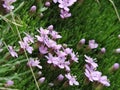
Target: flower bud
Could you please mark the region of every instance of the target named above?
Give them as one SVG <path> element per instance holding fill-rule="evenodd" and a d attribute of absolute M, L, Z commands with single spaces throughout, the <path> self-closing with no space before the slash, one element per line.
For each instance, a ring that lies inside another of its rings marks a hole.
<path fill-rule="evenodd" d="M 41 77 L 39 80 L 40 83 L 43 83 L 45 81 L 45 77 Z"/>
<path fill-rule="evenodd" d="M 119 67 L 119 63 L 114 63 L 114 65 L 108 70 L 111 72 L 118 70 L 120 66 Z"/>
<path fill-rule="evenodd" d="M 44 16 L 43 13 L 40 13 L 40 17 L 42 18 Z"/>
<path fill-rule="evenodd" d="M 64 78 L 65 77 L 61 74 L 56 78 L 60 81 L 62 81 Z"/>
<path fill-rule="evenodd" d="M 116 53 L 120 53 L 120 48 L 119 48 L 115 50 Z"/>
<path fill-rule="evenodd" d="M 77 45 L 77 49 L 80 49 L 85 43 L 85 39 L 83 39 L 85 38 L 81 39 Z"/>
<path fill-rule="evenodd" d="M 41 70 L 40 72 L 39 70 L 38 75 L 41 76 L 42 74 Z"/>
<path fill-rule="evenodd" d="M 49 83 L 49 87 L 50 85 L 51 87 L 54 86 L 54 83 Z"/>
<path fill-rule="evenodd" d="M 50 6 L 50 2 L 48 0 L 46 3 L 45 1 L 45 6 L 48 7 Z"/>
<path fill-rule="evenodd" d="M 119 40 L 120 38 L 120 33 L 118 36 Z"/>
<path fill-rule="evenodd" d="M 101 48 L 101 53 L 105 53 L 106 51 L 106 49 L 105 48 Z"/>
<path fill-rule="evenodd" d="M 79 43 L 83 45 L 84 43 L 85 45 L 85 39 L 84 38 L 80 40 Z"/>
<path fill-rule="evenodd" d="M 47 29 L 51 31 L 52 31 L 54 27 L 52 26 L 54 25 L 50 25 L 50 27 L 49 25 Z"/>
<path fill-rule="evenodd" d="M 119 69 L 119 63 L 115 63 L 113 66 L 114 71 L 115 70 Z"/>
<path fill-rule="evenodd" d="M 32 13 L 35 13 L 36 11 L 36 6 L 34 4 L 30 9 L 31 14 Z"/>

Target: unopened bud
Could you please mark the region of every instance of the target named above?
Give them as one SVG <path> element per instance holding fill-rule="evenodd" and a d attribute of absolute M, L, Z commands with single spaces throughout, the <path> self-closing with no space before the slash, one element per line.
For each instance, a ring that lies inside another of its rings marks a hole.
<path fill-rule="evenodd" d="M 41 77 L 39 80 L 40 83 L 43 83 L 45 81 L 45 77 Z"/>
<path fill-rule="evenodd" d="M 32 13 L 35 13 L 36 11 L 36 6 L 34 4 L 30 9 L 31 14 Z"/>
<path fill-rule="evenodd" d="M 62 81 L 64 78 L 65 77 L 61 74 L 57 77 L 59 81 Z"/>
<path fill-rule="evenodd" d="M 101 48 L 101 53 L 105 53 L 106 51 L 106 49 L 105 48 Z"/>
<path fill-rule="evenodd" d="M 45 1 L 45 6 L 48 7 L 50 6 L 50 2 L 48 0 L 46 3 Z"/>
<path fill-rule="evenodd" d="M 119 48 L 115 50 L 116 53 L 120 53 L 120 48 Z"/>

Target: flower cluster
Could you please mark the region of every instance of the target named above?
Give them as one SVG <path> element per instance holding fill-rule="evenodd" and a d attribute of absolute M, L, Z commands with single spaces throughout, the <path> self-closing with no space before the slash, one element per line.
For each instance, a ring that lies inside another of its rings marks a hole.
<path fill-rule="evenodd" d="M 70 67 L 71 66 L 73 62 L 78 62 L 78 58 L 76 53 L 71 49 L 66 46 L 66 48 L 64 45 L 60 44 L 57 43 L 57 40 L 63 37 L 57 32 L 53 29 L 53 25 L 50 25 L 47 29 L 43 29 L 42 27 L 38 30 L 37 30 L 39 33 L 39 35 L 35 35 L 35 37 L 33 37 L 30 35 L 26 33 L 25 34 L 26 36 L 22 39 L 24 40 L 19 41 L 20 47 L 20 51 L 22 50 L 23 52 L 26 51 L 30 54 L 32 54 L 34 50 L 33 46 L 32 48 L 33 43 L 35 47 L 36 43 L 37 43 L 37 49 L 39 52 L 40 57 L 42 55 L 41 59 L 37 54 L 36 58 L 30 58 L 28 62 L 27 61 L 27 65 L 33 67 L 37 67 L 40 71 L 42 75 L 42 69 L 46 69 L 47 71 L 47 69 L 42 67 L 45 65 L 41 64 L 40 66 L 40 62 L 45 62 L 49 65 L 53 67 L 58 70 L 62 70 L 63 73 L 59 73 L 59 76 L 57 77 L 56 78 L 61 81 L 61 80 L 65 80 L 70 85 L 72 86 L 73 85 L 79 85 L 78 81 L 76 81 L 76 76 L 72 76 L 70 73 L 71 70 Z M 17 51 L 16 53 L 12 46 L 8 46 L 9 51 L 12 57 L 18 57 Z M 44 83 L 42 82 L 45 81 L 45 78 L 41 77 L 39 80 L 40 83 Z M 47 59 L 42 61 L 41 60 L 43 58 L 45 59 Z M 66 79 L 65 79 L 64 78 L 66 77 Z"/>
<path fill-rule="evenodd" d="M 71 85 L 76 84 L 74 85 L 79 85 L 75 83 L 75 79 L 76 81 L 75 77 L 72 76 L 70 77 L 69 78 L 70 74 L 70 65 L 74 62 L 78 62 L 78 59 L 76 55 L 73 51 L 72 49 L 62 46 L 64 45 L 58 44 L 57 44 L 56 40 L 62 38 L 62 36 L 58 34 L 59 33 L 53 30 L 53 25 L 50 25 L 47 29 L 43 29 L 42 26 L 39 31 L 38 29 L 39 35 L 35 35 L 35 38 L 36 36 L 38 43 L 39 41 L 39 50 L 40 54 L 44 55 L 47 60 L 47 63 L 53 66 L 53 67 L 61 69 L 67 71 L 67 73 L 69 73 L 68 78 L 67 75 L 68 74 L 65 74 L 67 79 L 69 80 L 69 84 Z M 73 79 L 74 77 L 74 81 Z"/>
<path fill-rule="evenodd" d="M 3 6 L 6 10 L 8 12 L 12 11 L 14 8 L 15 7 L 11 4 L 17 1 L 15 0 L 2 0 L 4 1 Z"/>
<path fill-rule="evenodd" d="M 77 0 L 53 0 L 54 3 L 59 3 L 59 5 L 58 5 L 61 10 L 60 9 L 60 14 L 61 18 L 64 18 L 62 19 L 67 18 L 71 16 L 71 13 L 68 11 L 70 11 L 69 7 L 73 5 Z"/>
<path fill-rule="evenodd" d="M 85 66 L 86 70 L 85 68 L 85 75 L 89 80 L 90 81 L 92 82 L 95 81 L 105 86 L 110 86 L 110 84 L 107 78 L 107 76 L 102 76 L 102 73 L 98 71 L 96 71 L 96 70 L 98 66 L 98 65 L 99 64 L 95 63 L 95 59 L 92 58 L 87 56 L 86 54 L 85 57 L 86 59 L 85 60 L 87 64 Z"/>

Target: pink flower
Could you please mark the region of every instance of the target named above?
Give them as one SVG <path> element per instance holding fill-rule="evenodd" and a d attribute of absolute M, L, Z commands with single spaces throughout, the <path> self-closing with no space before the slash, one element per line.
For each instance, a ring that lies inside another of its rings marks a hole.
<path fill-rule="evenodd" d="M 14 8 L 15 7 L 11 4 L 17 1 L 15 0 L 4 0 L 4 2 L 3 6 L 8 12 L 13 10 Z"/>
<path fill-rule="evenodd" d="M 38 30 L 39 33 L 44 36 L 44 35 L 48 35 L 49 33 L 50 32 L 46 29 L 43 29 L 41 26 L 40 30 Z"/>
<path fill-rule="evenodd" d="M 53 56 L 50 52 L 47 57 L 46 55 L 47 60 L 48 58 L 47 63 L 52 64 L 55 66 L 58 65 L 59 58 L 57 57 L 53 57 Z"/>
<path fill-rule="evenodd" d="M 57 44 L 54 40 L 50 39 L 48 40 L 46 40 L 45 44 L 50 48 L 54 48 Z"/>
<path fill-rule="evenodd" d="M 32 54 L 33 48 L 30 46 L 29 45 L 27 42 L 19 41 L 20 46 L 21 48 L 26 50 L 27 52 L 28 50 L 28 53 Z"/>
<path fill-rule="evenodd" d="M 39 42 L 44 42 L 45 38 L 44 40 L 44 37 L 37 35 L 35 35 L 35 36 Z"/>
<path fill-rule="evenodd" d="M 110 84 L 107 78 L 107 76 L 102 76 L 99 80 L 99 82 L 105 86 L 110 86 Z"/>
<path fill-rule="evenodd" d="M 45 54 L 49 52 L 47 50 L 49 49 L 43 45 L 42 44 L 39 48 L 40 53 L 43 54 Z"/>
<path fill-rule="evenodd" d="M 87 69 L 85 69 L 85 75 L 89 80 L 93 82 L 93 77 L 92 79 L 91 72 Z"/>
<path fill-rule="evenodd" d="M 69 13 L 69 12 L 62 9 L 61 9 L 60 13 L 60 17 L 63 19 L 66 18 L 71 17 L 71 13 Z"/>
<path fill-rule="evenodd" d="M 71 54 L 72 53 L 72 49 L 68 48 L 64 49 L 64 52 L 67 54 Z"/>
<path fill-rule="evenodd" d="M 8 80 L 5 85 L 7 87 L 13 86 L 14 82 L 15 81 L 9 80 Z"/>
<path fill-rule="evenodd" d="M 93 68 L 90 64 L 86 64 L 85 67 L 85 68 L 91 72 L 95 70 L 97 68 Z"/>
<path fill-rule="evenodd" d="M 62 47 L 63 46 L 59 44 L 57 45 L 56 45 L 53 47 L 52 48 L 56 50 L 60 50 Z"/>
<path fill-rule="evenodd" d="M 65 61 L 65 58 L 59 58 L 59 60 L 57 66 L 62 69 L 66 68 L 64 69 L 67 69 L 65 70 L 69 72 L 70 70 L 70 66 L 69 68 L 70 62 L 69 61 Z"/>
<path fill-rule="evenodd" d="M 63 37 L 58 34 L 58 32 L 54 31 L 53 31 L 49 34 L 51 35 L 53 39 L 58 39 Z"/>
<path fill-rule="evenodd" d="M 69 85 L 73 86 L 74 85 L 79 85 L 79 83 L 80 82 L 76 81 L 76 76 L 72 76 L 70 73 L 66 74 L 65 76 L 69 81 Z"/>
<path fill-rule="evenodd" d="M 89 47 L 90 49 L 94 49 L 98 47 L 98 44 L 94 41 L 96 40 L 89 40 Z"/>
<path fill-rule="evenodd" d="M 42 66 L 38 65 L 41 63 L 37 60 L 35 60 L 32 58 L 31 57 L 27 64 L 28 66 L 37 67 L 40 69 L 42 69 Z"/>
<path fill-rule="evenodd" d="M 34 38 L 30 35 L 26 33 L 25 32 L 26 35 L 27 36 L 23 38 L 23 41 L 27 43 L 34 43 Z"/>
<path fill-rule="evenodd" d="M 85 69 L 85 74 L 88 79 L 93 82 L 94 81 L 98 81 L 101 77 L 102 73 L 98 71 L 90 71 L 87 69 Z"/>
<path fill-rule="evenodd" d="M 58 0 L 59 4 L 59 7 L 67 11 L 69 11 L 69 8 L 68 7 L 73 5 L 77 0 Z"/>
<path fill-rule="evenodd" d="M 92 58 L 87 56 L 86 54 L 85 57 L 86 59 L 84 60 L 94 68 L 97 68 L 98 66 L 98 64 L 93 61 L 96 60 Z"/>
<path fill-rule="evenodd" d="M 102 73 L 98 71 L 95 71 L 91 72 L 92 79 L 95 81 L 98 81 L 101 77 Z"/>
<path fill-rule="evenodd" d="M 70 72 L 70 65 L 69 67 L 70 63 L 71 62 L 67 61 L 64 63 L 64 66 L 67 72 Z"/>
<path fill-rule="evenodd" d="M 68 55 L 65 53 L 65 52 L 57 50 L 56 55 L 57 53 L 58 57 L 64 57 Z"/>
<path fill-rule="evenodd" d="M 70 55 L 71 55 L 71 60 L 75 62 L 78 62 L 78 58 L 73 51 Z"/>
<path fill-rule="evenodd" d="M 12 57 L 18 57 L 18 55 L 14 50 L 12 46 L 8 46 L 9 51 Z"/>
<path fill-rule="evenodd" d="M 67 2 L 67 0 L 58 0 L 59 4 L 59 8 L 61 8 L 65 10 L 65 11 L 69 11 L 68 5 L 69 6 Z"/>

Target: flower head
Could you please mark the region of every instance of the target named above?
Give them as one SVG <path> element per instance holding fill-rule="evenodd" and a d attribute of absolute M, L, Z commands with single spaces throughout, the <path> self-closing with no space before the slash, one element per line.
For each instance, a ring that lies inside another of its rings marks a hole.
<path fill-rule="evenodd" d="M 10 80 L 8 80 L 5 85 L 7 87 L 12 86 L 14 83 L 14 81 Z"/>
<path fill-rule="evenodd" d="M 94 49 L 98 47 L 98 44 L 94 41 L 96 40 L 89 40 L 89 47 L 90 49 Z"/>
<path fill-rule="evenodd" d="M 45 54 L 49 52 L 47 50 L 49 49 L 43 45 L 42 44 L 39 48 L 40 53 L 43 54 Z"/>
<path fill-rule="evenodd" d="M 79 83 L 80 82 L 76 81 L 76 76 L 72 76 L 70 73 L 66 74 L 65 76 L 69 81 L 69 85 L 73 86 L 74 85 L 79 85 Z"/>
<path fill-rule="evenodd" d="M 97 68 L 98 66 L 98 64 L 93 61 L 96 60 L 92 58 L 87 56 L 86 54 L 85 57 L 86 59 L 84 60 L 94 68 Z"/>
<path fill-rule="evenodd" d="M 8 12 L 13 10 L 14 8 L 15 7 L 11 4 L 17 1 L 15 0 L 4 0 L 4 2 L 3 6 Z"/>
<path fill-rule="evenodd" d="M 28 50 L 28 53 L 32 54 L 33 49 L 34 48 L 30 46 L 27 42 L 19 41 L 20 46 L 21 48 L 26 50 L 27 52 Z"/>
<path fill-rule="evenodd" d="M 102 76 L 99 80 L 99 82 L 105 86 L 110 86 L 110 84 L 107 78 L 107 76 Z"/>
<path fill-rule="evenodd" d="M 37 67 L 40 69 L 42 69 L 42 66 L 38 65 L 41 63 L 37 60 L 32 59 L 34 58 L 30 58 L 27 64 L 28 66 Z"/>
<path fill-rule="evenodd" d="M 60 13 L 60 17 L 63 19 L 66 18 L 71 17 L 71 13 L 69 13 L 69 12 L 62 9 L 61 9 Z"/>
<path fill-rule="evenodd" d="M 14 50 L 12 46 L 8 46 L 9 51 L 12 57 L 18 57 L 18 55 Z"/>

